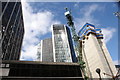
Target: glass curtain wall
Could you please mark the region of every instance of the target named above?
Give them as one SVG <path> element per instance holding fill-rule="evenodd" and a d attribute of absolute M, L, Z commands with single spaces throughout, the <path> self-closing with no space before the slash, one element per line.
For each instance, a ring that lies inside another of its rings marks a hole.
<path fill-rule="evenodd" d="M 70 51 L 70 47 L 69 46 L 67 34 L 65 29 L 67 28 L 63 25 L 64 26 L 54 26 L 53 30 L 54 32 L 54 42 L 55 50 L 55 54 L 56 62 L 72 62 Z"/>

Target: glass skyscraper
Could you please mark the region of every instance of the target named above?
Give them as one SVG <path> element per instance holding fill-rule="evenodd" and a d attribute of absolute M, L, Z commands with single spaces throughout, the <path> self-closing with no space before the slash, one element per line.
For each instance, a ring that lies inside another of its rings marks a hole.
<path fill-rule="evenodd" d="M 71 39 L 72 40 L 70 32 L 68 27 L 64 25 L 60 24 L 55 24 L 57 25 L 53 25 L 52 37 L 53 41 L 53 48 L 54 62 L 75 62 L 76 61 L 75 58 L 76 60 L 75 54 L 72 43 Z"/>
<path fill-rule="evenodd" d="M 0 32 L 1 36 L 1 40 L 0 45 L 1 43 L 1 50 L 2 48 L 0 58 L 3 60 L 19 60 L 21 48 L 22 43 L 23 39 L 24 31 L 24 25 L 23 20 L 22 9 L 21 2 L 17 2 L 18 1 L 16 0 L 16 2 L 8 2 L 10 1 L 6 2 L 0 2 L 0 7 L 1 5 L 0 9 L 1 13 L 0 16 L 1 34 Z"/>
<path fill-rule="evenodd" d="M 72 39 L 71 35 L 70 30 L 67 26 L 60 24 L 56 24 L 52 26 L 52 38 L 50 38 L 42 40 L 41 41 L 38 45 L 37 58 L 37 60 L 41 61 L 52 62 L 75 62 L 77 61 L 76 58 L 73 46 Z"/>

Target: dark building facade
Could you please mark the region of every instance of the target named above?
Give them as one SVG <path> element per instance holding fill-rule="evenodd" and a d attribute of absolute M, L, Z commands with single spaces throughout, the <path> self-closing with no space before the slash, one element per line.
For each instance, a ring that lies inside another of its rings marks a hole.
<path fill-rule="evenodd" d="M 0 66 L 1 66 L 3 74 L 2 75 L 2 80 L 83 80 L 79 64 L 75 63 L 61 63 L 51 62 L 47 63 L 49 62 L 32 61 L 6 61 L 4 60 Z"/>
<path fill-rule="evenodd" d="M 120 65 L 115 65 L 115 66 L 117 70 L 117 74 L 115 74 L 119 77 L 117 78 L 120 78 Z"/>
<path fill-rule="evenodd" d="M 1 52 L 2 54 L 0 56 L 2 60 L 19 60 L 21 48 L 22 43 L 23 39 L 24 31 L 24 25 L 23 20 L 22 9 L 21 2 L 1 2 L 1 5 L 0 5 L 2 8 L 1 10 L 2 12 L 0 16 L 0 23 L 2 24 L 0 24 L 2 28 L 1 31 L 2 36 L 1 41 L 2 50 Z"/>

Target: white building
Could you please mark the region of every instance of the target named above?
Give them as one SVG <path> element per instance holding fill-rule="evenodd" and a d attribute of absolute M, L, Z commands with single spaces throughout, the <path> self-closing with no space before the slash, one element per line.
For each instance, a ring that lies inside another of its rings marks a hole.
<path fill-rule="evenodd" d="M 39 44 L 38 43 L 37 56 L 37 60 L 40 61 L 49 62 L 53 62 L 54 58 L 53 60 L 53 51 L 52 38 L 46 38 L 48 39 L 41 40 Z"/>
<path fill-rule="evenodd" d="M 101 78 L 113 78 L 110 76 L 115 76 L 117 72 L 114 64 L 113 63 L 112 59 L 109 53 L 103 40 L 103 36 L 100 29 L 96 29 L 95 26 L 87 23 L 87 24 L 84 25 L 83 28 L 82 27 L 79 33 L 78 33 L 81 38 L 82 42 L 82 52 L 83 58 L 86 64 L 86 72 L 90 79 L 91 78 L 99 78 L 99 76 L 96 72 L 96 70 L 98 67 L 101 71 L 100 76 L 101 74 Z"/>

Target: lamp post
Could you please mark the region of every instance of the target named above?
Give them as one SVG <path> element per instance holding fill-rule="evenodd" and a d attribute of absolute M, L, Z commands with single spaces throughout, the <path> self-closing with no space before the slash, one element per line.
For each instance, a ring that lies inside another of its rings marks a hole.
<path fill-rule="evenodd" d="M 100 72 L 101 72 L 100 68 L 97 68 L 96 71 L 97 72 L 99 76 L 99 80 L 103 80 L 101 78 Z"/>

